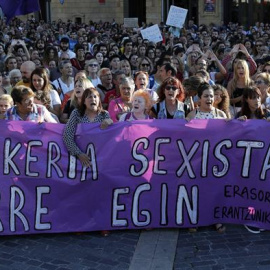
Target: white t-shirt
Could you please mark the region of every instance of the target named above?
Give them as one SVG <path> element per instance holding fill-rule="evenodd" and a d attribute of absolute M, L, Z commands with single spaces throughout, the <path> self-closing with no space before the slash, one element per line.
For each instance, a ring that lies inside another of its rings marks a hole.
<path fill-rule="evenodd" d="M 96 88 L 98 84 L 101 84 L 101 81 L 99 77 L 95 78 L 97 79 L 90 79 L 95 88 Z"/>
<path fill-rule="evenodd" d="M 268 109 L 269 111 L 270 107 L 270 95 L 268 98 L 267 96 L 264 106 L 265 104 L 266 109 Z"/>
<path fill-rule="evenodd" d="M 61 105 L 61 100 L 59 96 L 59 95 L 56 90 L 52 89 L 50 91 L 50 95 L 51 101 L 50 106 L 53 107 L 55 105 Z"/>
<path fill-rule="evenodd" d="M 51 83 L 55 86 L 56 89 L 61 89 L 60 99 L 63 100 L 64 94 L 65 94 L 70 91 L 74 89 L 74 81 L 68 86 L 60 79 L 62 78 L 60 78 L 55 80 Z"/>
<path fill-rule="evenodd" d="M 76 54 L 72 51 L 68 49 L 69 50 L 65 51 L 60 50 L 58 53 L 58 57 L 60 57 L 62 53 L 67 53 L 69 55 L 70 59 L 75 58 L 76 58 Z"/>

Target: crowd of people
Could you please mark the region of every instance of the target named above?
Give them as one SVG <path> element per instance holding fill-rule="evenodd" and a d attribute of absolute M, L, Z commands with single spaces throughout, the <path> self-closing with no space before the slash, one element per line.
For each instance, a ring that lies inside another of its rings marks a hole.
<path fill-rule="evenodd" d="M 100 122 L 103 129 L 119 121 L 132 121 L 141 119 L 235 119 L 244 120 L 249 119 L 269 119 L 270 99 L 270 25 L 262 23 L 246 28 L 236 23 L 213 25 L 196 25 L 191 19 L 186 26 L 178 32 L 172 27 L 159 23 L 163 41 L 155 43 L 143 38 L 140 31 L 148 25 L 138 28 L 127 28 L 115 22 L 92 22 L 80 24 L 69 21 L 65 22 L 60 19 L 49 24 L 32 18 L 24 22 L 15 18 L 7 26 L 4 20 L 0 20 L 0 115 L 1 119 L 61 123 L 66 124 L 63 138 L 69 152 L 78 157 L 83 166 L 92 166 L 89 158 L 77 145 L 74 139 L 77 123 Z M 223 233 L 224 229 L 221 223 L 216 225 L 217 230 Z"/>

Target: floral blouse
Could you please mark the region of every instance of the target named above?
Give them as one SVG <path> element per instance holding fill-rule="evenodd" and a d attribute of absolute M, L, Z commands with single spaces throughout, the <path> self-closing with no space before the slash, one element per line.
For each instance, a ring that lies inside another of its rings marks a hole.
<path fill-rule="evenodd" d="M 67 123 L 64 129 L 63 138 L 65 144 L 68 150 L 71 154 L 72 155 L 76 156 L 84 152 L 79 149 L 79 148 L 76 143 L 74 138 L 76 132 L 77 124 L 84 123 L 92 123 L 101 122 L 106 119 L 110 119 L 110 115 L 107 111 L 103 111 L 99 113 L 98 114 L 93 121 L 89 121 L 91 120 L 86 116 L 88 115 L 81 116 L 78 110 L 79 109 L 74 109 L 72 112 L 68 122 Z"/>

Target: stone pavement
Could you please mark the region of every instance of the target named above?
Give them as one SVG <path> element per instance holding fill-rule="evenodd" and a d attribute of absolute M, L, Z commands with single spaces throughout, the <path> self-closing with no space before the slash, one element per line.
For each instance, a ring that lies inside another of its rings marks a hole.
<path fill-rule="evenodd" d="M 144 231 L 135 230 L 129 231 L 114 231 L 107 237 L 103 237 L 97 232 L 79 234 L 63 234 L 11 236 L 0 236 L 0 270 L 64 270 L 68 269 L 81 270 L 93 269 L 98 270 L 121 270 L 136 269 L 140 270 L 157 269 L 163 270 L 168 269 L 183 270 L 192 269 L 201 270 L 238 269 L 253 270 L 257 269 L 270 270 L 270 232 L 263 232 L 256 234 L 250 234 L 243 226 L 227 225 L 227 230 L 225 234 L 218 234 L 212 227 L 200 228 L 197 233 L 190 233 L 185 229 L 176 230 L 172 229 Z M 141 266 L 137 263 L 141 260 Z"/>

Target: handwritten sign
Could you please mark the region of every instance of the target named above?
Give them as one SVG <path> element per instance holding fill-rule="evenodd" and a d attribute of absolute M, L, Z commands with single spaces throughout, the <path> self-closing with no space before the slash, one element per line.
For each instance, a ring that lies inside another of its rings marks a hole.
<path fill-rule="evenodd" d="M 180 28 L 184 27 L 182 26 L 184 25 L 188 10 L 186 9 L 181 8 L 176 6 L 171 5 L 170 8 L 166 23 L 168 25 Z"/>
<path fill-rule="evenodd" d="M 138 26 L 138 18 L 124 18 L 124 27 L 129 28 L 137 28 Z"/>
<path fill-rule="evenodd" d="M 163 40 L 160 30 L 157 24 L 154 25 L 145 29 L 141 30 L 141 32 L 143 39 L 147 39 L 152 42 L 157 43 Z"/>

